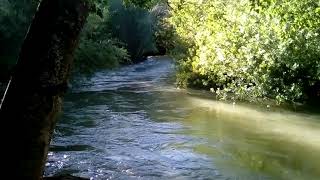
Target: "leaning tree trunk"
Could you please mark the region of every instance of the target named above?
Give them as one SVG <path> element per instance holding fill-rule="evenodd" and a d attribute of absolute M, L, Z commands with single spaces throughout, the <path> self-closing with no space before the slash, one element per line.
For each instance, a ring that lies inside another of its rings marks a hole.
<path fill-rule="evenodd" d="M 1 148 L 6 150 L 1 154 L 6 156 L 7 160 L 0 159 L 6 171 L 0 175 L 1 177 L 5 174 L 11 177 L 8 179 L 35 180 L 42 179 L 43 172 L 52 133 L 54 129 L 56 122 L 55 118 L 61 107 L 63 95 L 66 89 L 72 63 L 73 63 L 73 54 L 77 45 L 79 34 L 84 24 L 89 12 L 89 1 L 85 0 L 42 0 L 39 6 L 21 49 L 17 65 L 3 102 L 0 106 L 0 117 L 2 129 L 2 134 L 6 129 L 5 136 L 6 139 L 1 143 Z"/>

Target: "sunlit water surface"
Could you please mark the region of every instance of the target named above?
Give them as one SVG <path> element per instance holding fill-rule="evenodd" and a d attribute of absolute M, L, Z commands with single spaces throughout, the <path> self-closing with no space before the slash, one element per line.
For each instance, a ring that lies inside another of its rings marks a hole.
<path fill-rule="evenodd" d="M 65 100 L 64 110 L 55 132 L 46 167 L 46 175 L 70 174 L 96 179 L 202 179 L 227 180 L 312 180 L 320 179 L 320 115 L 289 112 L 284 110 L 225 103 L 213 100 L 207 92 L 179 90 L 175 88 L 173 77 L 174 69 L 171 59 L 164 58 L 151 58 L 145 62 L 112 71 L 99 72 L 89 79 L 78 80 Z"/>

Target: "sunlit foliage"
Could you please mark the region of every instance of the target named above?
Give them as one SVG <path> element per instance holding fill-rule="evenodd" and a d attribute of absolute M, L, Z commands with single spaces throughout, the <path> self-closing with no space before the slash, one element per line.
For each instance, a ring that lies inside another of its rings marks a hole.
<path fill-rule="evenodd" d="M 262 0 L 258 1 L 242 0 L 214 0 L 210 1 L 188 0 L 170 0 L 171 13 L 170 22 L 175 28 L 177 35 L 173 41 L 178 43 L 172 54 L 176 58 L 179 71 L 178 76 L 178 85 L 205 88 L 216 93 L 220 99 L 256 99 L 256 97 L 271 97 L 276 99 L 280 102 L 304 101 L 312 96 L 311 91 L 320 91 L 315 89 L 320 81 L 320 21 L 319 0 L 286 0 L 282 1 Z"/>
<path fill-rule="evenodd" d="M 153 34 L 157 49 L 160 54 L 166 54 L 169 50 L 173 48 L 173 43 L 171 40 L 174 36 L 174 31 L 173 27 L 168 21 L 169 16 L 170 12 L 170 8 L 166 3 L 160 2 L 151 9 L 150 12 L 153 18 L 153 27 L 154 31 Z"/>

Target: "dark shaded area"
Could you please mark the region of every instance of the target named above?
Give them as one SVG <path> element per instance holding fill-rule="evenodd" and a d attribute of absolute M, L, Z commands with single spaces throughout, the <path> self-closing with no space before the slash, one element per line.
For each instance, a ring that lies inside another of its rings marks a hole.
<path fill-rule="evenodd" d="M 78 42 L 78 38 L 89 12 L 89 5 L 87 1 L 77 0 L 43 0 L 40 5 L 32 22 L 30 29 L 22 46 L 16 68 L 13 74 L 11 83 L 5 98 L 0 108 L 0 119 L 6 123 L 1 132 L 5 132 L 10 129 L 12 136 L 2 135 L 7 137 L 3 143 L 6 148 L 4 154 L 10 158 L 2 162 L 6 164 L 5 170 L 11 177 L 11 179 L 32 179 L 37 180 L 42 176 L 51 137 L 53 131 L 56 123 L 56 115 L 60 111 L 63 97 L 65 92 L 70 74 L 70 69 L 73 62 L 73 54 Z"/>
<path fill-rule="evenodd" d="M 127 49 L 133 63 L 134 62 L 139 62 L 145 60 L 147 55 L 153 55 L 158 54 L 158 52 L 155 45 L 155 41 L 153 35 L 154 31 L 153 26 L 154 22 L 148 10 L 138 7 L 131 5 L 124 6 L 122 0 L 110 0 L 110 10 L 111 21 L 112 35 L 120 40 L 125 43 L 125 48 Z"/>
<path fill-rule="evenodd" d="M 21 1 L 11 0 L 5 0 L 7 1 L 2 0 L 0 3 L 0 64 L 0 83 L 6 83 L 10 76 L 14 66 L 16 63 L 21 45 L 23 41 L 29 25 L 32 19 L 32 17 L 36 9 L 37 4 L 38 0 L 25 0 Z"/>
<path fill-rule="evenodd" d="M 307 89 L 307 92 L 306 90 L 308 97 L 308 104 L 312 105 L 316 105 L 320 106 L 320 81 L 317 81 L 316 83 Z"/>

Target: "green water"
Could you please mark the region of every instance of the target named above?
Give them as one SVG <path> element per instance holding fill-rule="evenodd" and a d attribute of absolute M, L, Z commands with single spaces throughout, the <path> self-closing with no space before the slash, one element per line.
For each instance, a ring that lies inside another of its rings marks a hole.
<path fill-rule="evenodd" d="M 198 145 L 194 147 L 195 152 L 206 154 L 214 159 L 215 164 L 221 168 L 220 171 L 241 179 L 257 179 L 256 176 L 250 178 L 251 173 L 261 173 L 267 175 L 271 179 L 319 179 L 320 175 L 320 130 L 319 116 L 303 114 L 296 114 L 292 112 L 284 111 L 280 112 L 257 110 L 255 108 L 238 105 L 234 105 L 203 99 L 188 96 L 185 99 L 190 102 L 182 104 L 190 104 L 194 108 L 182 122 L 191 128 L 182 132 L 207 139 L 208 143 Z M 233 167 L 230 173 L 230 166 Z"/>
<path fill-rule="evenodd" d="M 173 78 L 174 69 L 171 60 L 166 58 L 151 58 L 146 62 L 113 71 L 98 73 L 90 79 L 78 80 L 75 84 L 72 91 L 66 98 L 64 111 L 53 140 L 46 171 L 47 175 L 70 173 L 95 179 L 196 179 L 257 180 L 315 180 L 320 178 L 320 116 L 316 114 L 298 113 L 277 108 L 257 107 L 251 105 L 229 104 L 213 100 L 208 92 L 181 90 L 175 88 Z"/>

